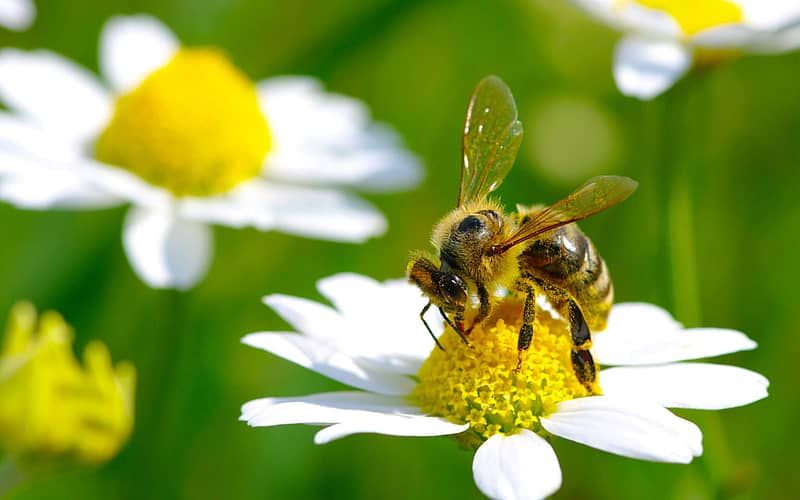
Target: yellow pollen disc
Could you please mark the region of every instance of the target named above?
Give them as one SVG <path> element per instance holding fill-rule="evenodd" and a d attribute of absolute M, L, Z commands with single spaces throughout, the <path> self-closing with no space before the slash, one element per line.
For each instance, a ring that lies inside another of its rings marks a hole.
<path fill-rule="evenodd" d="M 178 196 L 204 196 L 222 193 L 259 174 L 264 158 L 270 147 L 270 135 L 266 121 L 259 107 L 255 85 L 217 49 L 181 49 L 169 63 L 149 75 L 137 88 L 118 98 L 112 119 L 96 142 L 96 155 L 99 160 L 124 167 L 151 183 L 164 187 Z"/>
<path fill-rule="evenodd" d="M 692 36 L 706 29 L 724 24 L 741 22 L 744 17 L 740 7 L 734 2 L 727 0 L 632 0 L 646 7 L 665 12 L 671 15 L 680 26 L 685 35 Z M 630 0 L 623 0 L 625 2 Z"/>
<path fill-rule="evenodd" d="M 460 437 L 467 444 L 476 444 L 498 433 L 511 434 L 522 429 L 529 429 L 546 437 L 538 419 L 554 411 L 558 402 L 591 395 L 590 391 L 579 382 L 573 370 L 570 358 L 572 344 L 567 323 L 542 310 L 537 311 L 532 345 L 523 355 L 521 367 L 517 373 L 518 354 L 517 345 L 522 309 L 521 301 L 511 300 L 499 305 L 492 316 L 473 329 L 469 336 L 472 348 L 466 345 L 450 327 L 439 339 L 446 351 L 435 348 L 418 373 L 419 381 L 414 393 L 417 403 L 429 414 L 445 417 L 454 422 L 470 424 L 470 431 Z M 594 393 L 599 394 L 599 387 L 595 383 Z"/>

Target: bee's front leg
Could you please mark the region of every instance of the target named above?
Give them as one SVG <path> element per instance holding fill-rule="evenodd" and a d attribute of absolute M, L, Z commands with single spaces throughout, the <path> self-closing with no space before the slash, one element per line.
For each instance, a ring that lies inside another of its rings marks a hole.
<path fill-rule="evenodd" d="M 481 284 L 478 284 L 477 289 L 479 300 L 479 309 L 470 326 L 465 332 L 466 335 L 469 335 L 474 327 L 482 322 L 488 315 L 491 307 L 489 294 L 485 287 Z"/>

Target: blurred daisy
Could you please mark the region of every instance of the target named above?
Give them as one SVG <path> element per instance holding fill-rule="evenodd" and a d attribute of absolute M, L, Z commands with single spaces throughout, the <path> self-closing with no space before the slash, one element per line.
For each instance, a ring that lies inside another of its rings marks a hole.
<path fill-rule="evenodd" d="M 34 306 L 23 301 L 13 307 L 0 355 L 0 447 L 18 460 L 25 461 L 67 457 L 83 462 L 101 463 L 115 456 L 133 430 L 135 371 L 131 363 L 123 362 L 113 367 L 107 347 L 96 340 L 89 343 L 84 352 L 84 367 L 77 361 L 72 352 L 73 332 L 58 313 L 51 311 L 44 313 L 38 320 Z"/>
<path fill-rule="evenodd" d="M 647 100 L 657 96 L 669 88 L 690 69 L 695 61 L 733 52 L 780 53 L 800 47 L 800 0 L 573 0 L 573 2 L 603 22 L 626 33 L 615 49 L 613 74 L 616 82 L 622 94 Z"/>
<path fill-rule="evenodd" d="M 716 409 L 740 406 L 766 397 L 768 382 L 763 376 L 739 367 L 682 361 L 756 348 L 754 342 L 738 331 L 718 329 L 684 329 L 663 310 L 650 304 L 619 304 L 612 311 L 607 330 L 595 335 L 594 358 L 603 365 L 620 365 L 600 371 L 598 394 L 590 394 L 576 379 L 570 361 L 570 336 L 567 325 L 542 300 L 533 343 L 517 373 L 517 334 L 521 321 L 522 304 L 511 300 L 499 305 L 493 317 L 471 331 L 469 349 L 450 328 L 439 337 L 446 350 L 438 350 L 417 316 L 425 301 L 416 288 L 401 280 L 381 283 L 360 275 L 340 274 L 320 281 L 317 288 L 336 308 L 295 297 L 273 294 L 263 299 L 300 333 L 264 332 L 244 336 L 243 343 L 265 350 L 359 390 L 256 400 L 243 404 L 241 419 L 253 427 L 300 423 L 326 426 L 315 435 L 315 443 L 322 444 L 357 432 L 404 436 L 454 435 L 461 443 L 476 449 L 473 464 L 474 480 L 481 491 L 492 499 L 541 498 L 558 491 L 563 478 L 551 441 L 555 435 L 622 456 L 661 462 L 687 463 L 702 452 L 701 433 L 696 425 L 669 412 L 666 407 Z"/>
<path fill-rule="evenodd" d="M 113 17 L 101 33 L 100 64 L 106 83 L 64 58 L 46 51 L 27 52 L 13 49 L 0 50 L 0 98 L 14 113 L 0 113 L 0 198 L 24 208 L 98 208 L 131 202 L 123 230 L 124 249 L 134 269 L 145 282 L 155 288 L 189 288 L 205 275 L 212 253 L 211 224 L 282 231 L 303 236 L 358 243 L 384 232 L 387 223 L 379 211 L 362 199 L 346 192 L 346 186 L 381 192 L 416 186 L 422 173 L 416 158 L 403 149 L 397 136 L 389 128 L 372 122 L 365 106 L 357 100 L 325 92 L 313 78 L 283 77 L 252 83 L 216 48 L 183 48 L 170 31 L 152 16 Z"/>
<path fill-rule="evenodd" d="M 36 14 L 36 10 L 35 6 L 31 0 L 0 0 L 0 26 L 16 31 L 22 31 L 28 29 L 34 21 Z"/>

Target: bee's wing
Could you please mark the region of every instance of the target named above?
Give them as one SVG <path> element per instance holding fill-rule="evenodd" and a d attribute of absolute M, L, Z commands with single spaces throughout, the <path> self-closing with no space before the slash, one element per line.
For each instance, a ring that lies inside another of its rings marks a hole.
<path fill-rule="evenodd" d="M 565 198 L 541 211 L 512 233 L 507 240 L 493 248 L 493 253 L 502 253 L 519 244 L 553 229 L 585 218 L 611 207 L 627 199 L 635 190 L 638 185 L 636 181 L 627 177 L 615 176 L 598 176 L 589 180 Z"/>
<path fill-rule="evenodd" d="M 518 120 L 517 108 L 510 90 L 502 80 L 495 76 L 488 76 L 480 81 L 473 92 L 467 110 L 462 140 L 462 164 L 458 206 L 470 201 L 484 198 L 500 185 L 513 164 L 520 146 L 522 137 L 522 125 Z"/>

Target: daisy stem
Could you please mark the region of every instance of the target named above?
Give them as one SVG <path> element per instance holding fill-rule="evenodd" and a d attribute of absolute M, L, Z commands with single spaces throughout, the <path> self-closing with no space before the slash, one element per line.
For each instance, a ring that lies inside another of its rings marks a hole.
<path fill-rule="evenodd" d="M 133 498 L 164 498 L 178 496 L 169 490 L 174 484 L 169 475 L 170 434 L 174 421 L 175 395 L 178 372 L 185 335 L 184 319 L 186 306 L 185 293 L 173 290 L 162 292 L 161 311 L 153 325 L 158 325 L 149 336 L 151 343 L 147 373 L 143 373 L 139 384 L 141 403 L 137 403 L 137 407 L 142 409 L 137 416 L 136 429 L 132 445 L 135 465 L 131 479 L 135 486 L 130 490 Z"/>
<path fill-rule="evenodd" d="M 702 161 L 707 117 L 703 116 L 704 112 L 703 105 L 706 99 L 703 78 L 695 75 L 670 91 L 665 100 L 668 111 L 664 128 L 669 136 L 667 160 L 669 182 L 667 208 L 667 238 L 669 249 L 673 305 L 678 319 L 689 326 L 697 326 L 701 320 L 698 275 L 696 254 L 694 209 L 693 204 L 693 186 L 696 172 L 703 168 Z"/>

